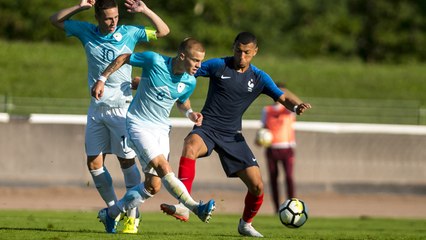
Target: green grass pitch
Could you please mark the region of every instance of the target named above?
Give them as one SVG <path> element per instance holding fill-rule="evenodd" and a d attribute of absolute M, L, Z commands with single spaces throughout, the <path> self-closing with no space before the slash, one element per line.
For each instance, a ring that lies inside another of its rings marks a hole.
<path fill-rule="evenodd" d="M 193 216 L 189 222 L 183 223 L 161 213 L 142 213 L 142 218 L 139 233 L 134 235 L 124 234 L 110 234 L 104 233 L 103 225 L 96 220 L 97 213 L 93 211 L 34 211 L 0 210 L 0 239 L 52 239 L 56 240 L 69 239 L 178 239 L 186 240 L 191 239 L 248 239 L 239 235 L 236 228 L 239 216 L 218 214 L 213 216 L 211 223 L 207 224 L 201 222 Z M 277 216 L 265 215 L 260 215 L 255 218 L 254 226 L 268 239 L 328 239 L 369 239 L 373 240 L 408 239 L 426 239 L 426 219 L 392 219 L 370 218 L 319 218 L 311 217 L 305 225 L 298 229 L 290 229 L 283 226 L 279 221 Z"/>

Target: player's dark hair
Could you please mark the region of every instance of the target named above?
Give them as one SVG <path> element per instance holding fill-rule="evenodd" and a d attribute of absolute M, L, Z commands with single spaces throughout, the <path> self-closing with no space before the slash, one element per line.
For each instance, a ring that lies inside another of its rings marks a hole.
<path fill-rule="evenodd" d="M 253 43 L 256 47 L 257 45 L 257 39 L 255 35 L 249 32 L 240 32 L 236 37 L 234 41 L 234 45 L 239 44 L 248 45 L 246 44 Z"/>
<path fill-rule="evenodd" d="M 189 38 L 185 38 L 180 44 L 178 50 L 179 52 L 184 53 L 188 52 L 192 49 L 193 49 L 200 52 L 205 52 L 205 49 L 202 43 L 195 39 L 191 37 L 187 37 Z"/>
<path fill-rule="evenodd" d="M 95 14 L 99 17 L 103 10 L 114 8 L 118 7 L 118 6 L 115 0 L 96 0 L 95 5 Z"/>

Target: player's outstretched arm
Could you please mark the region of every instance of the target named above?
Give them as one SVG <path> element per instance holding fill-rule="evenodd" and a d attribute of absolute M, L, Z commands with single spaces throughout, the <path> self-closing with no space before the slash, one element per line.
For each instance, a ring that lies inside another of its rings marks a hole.
<path fill-rule="evenodd" d="M 194 125 L 200 126 L 202 125 L 203 115 L 199 112 L 194 112 L 191 107 L 190 101 L 188 98 L 184 103 L 180 103 L 179 100 L 176 105 L 181 112 L 185 114 L 187 118 L 188 118 L 196 124 Z"/>
<path fill-rule="evenodd" d="M 50 19 L 51 23 L 55 26 L 61 29 L 64 29 L 64 21 L 68 20 L 71 17 L 81 11 L 89 9 L 95 4 L 95 0 L 81 0 L 80 4 L 64 9 L 61 10 L 51 16 Z"/>
<path fill-rule="evenodd" d="M 98 80 L 93 86 L 91 90 L 91 96 L 98 100 L 102 97 L 104 91 L 104 87 L 105 83 L 110 75 L 120 68 L 120 67 L 126 63 L 129 63 L 131 54 L 123 54 L 119 56 L 118 56 L 114 61 L 110 63 L 106 69 L 103 72 L 98 79 Z"/>
<path fill-rule="evenodd" d="M 306 110 L 312 108 L 310 104 L 302 102 L 296 95 L 291 92 L 287 90 L 283 95 L 282 94 L 278 100 L 281 104 L 282 104 L 288 109 L 294 112 L 298 115 L 299 115 L 303 114 Z"/>
<path fill-rule="evenodd" d="M 170 30 L 167 24 L 154 12 L 149 8 L 146 5 L 143 1 L 139 0 L 126 0 L 125 5 L 127 7 L 127 11 L 133 13 L 139 12 L 142 13 L 147 16 L 156 29 L 156 34 L 157 38 L 162 37 L 163 37 L 169 34 Z"/>

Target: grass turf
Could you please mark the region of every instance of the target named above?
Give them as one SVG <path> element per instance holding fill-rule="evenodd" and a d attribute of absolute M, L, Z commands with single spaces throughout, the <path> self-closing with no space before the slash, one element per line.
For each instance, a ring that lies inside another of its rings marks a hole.
<path fill-rule="evenodd" d="M 97 213 L 92 211 L 35 211 L 1 210 L 0 215 L 0 239 L 53 239 L 57 240 L 66 239 L 183 239 L 215 239 L 244 239 L 237 232 L 238 215 L 225 215 L 221 214 L 215 215 L 209 224 L 202 223 L 194 217 L 187 223 L 180 222 L 160 213 L 143 213 L 139 233 L 135 235 L 121 234 L 110 234 L 104 233 L 103 225 L 96 220 Z M 325 239 L 329 240 L 338 239 L 370 239 L 374 240 L 407 239 L 426 239 L 425 219 L 393 219 L 371 218 L 321 218 L 311 217 L 305 225 L 298 229 L 290 229 L 283 226 L 279 221 L 277 216 L 265 215 L 260 215 L 255 218 L 254 226 L 268 239 Z"/>

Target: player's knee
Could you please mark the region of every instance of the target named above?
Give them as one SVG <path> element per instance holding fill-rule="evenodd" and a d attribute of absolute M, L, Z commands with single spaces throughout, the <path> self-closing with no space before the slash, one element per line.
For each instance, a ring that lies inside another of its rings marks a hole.
<path fill-rule="evenodd" d="M 87 166 L 90 171 L 99 169 L 103 167 L 103 162 L 102 158 L 96 157 L 88 157 L 87 160 Z"/>
<path fill-rule="evenodd" d="M 155 183 L 151 184 L 149 186 L 145 186 L 146 190 L 151 194 L 154 195 L 160 191 L 161 187 L 161 183 Z"/>
<path fill-rule="evenodd" d="M 263 184 L 264 183 L 260 182 L 258 183 L 257 183 L 251 186 L 249 190 L 253 195 L 258 196 L 262 195 L 264 190 L 263 185 Z"/>
<path fill-rule="evenodd" d="M 120 163 L 120 167 L 123 169 L 126 169 L 134 165 L 135 164 L 135 160 L 134 158 L 130 159 L 118 158 Z"/>

